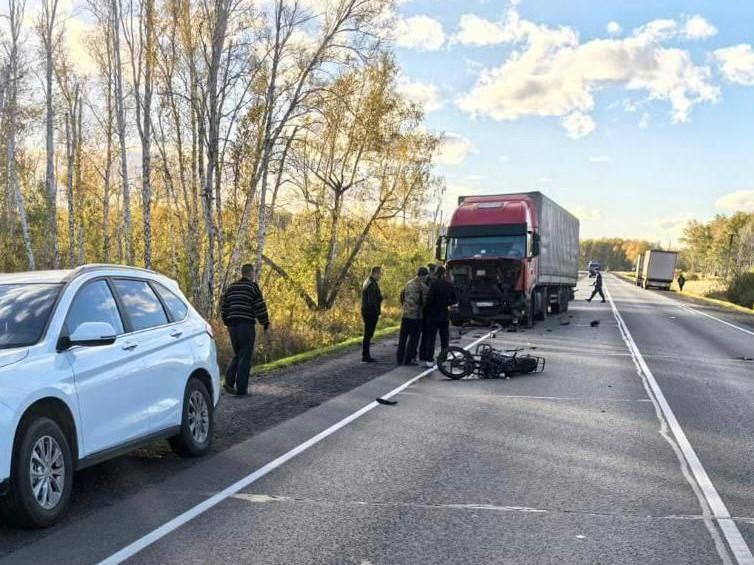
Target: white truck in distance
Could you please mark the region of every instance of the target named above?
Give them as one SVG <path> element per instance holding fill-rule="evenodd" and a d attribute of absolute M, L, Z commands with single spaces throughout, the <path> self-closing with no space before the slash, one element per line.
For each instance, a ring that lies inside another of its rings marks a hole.
<path fill-rule="evenodd" d="M 641 279 L 641 286 L 646 289 L 652 287 L 668 291 L 674 278 L 675 268 L 677 260 L 677 252 L 672 251 L 654 250 L 647 250 L 643 260 Z"/>

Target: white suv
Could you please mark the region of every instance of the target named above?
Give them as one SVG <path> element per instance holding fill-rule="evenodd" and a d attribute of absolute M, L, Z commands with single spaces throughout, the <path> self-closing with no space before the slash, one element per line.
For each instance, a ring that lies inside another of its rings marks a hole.
<path fill-rule="evenodd" d="M 151 271 L 111 265 L 88 265 L 69 271 L 0 274 L 0 483 L 3 513 L 8 521 L 22 527 L 45 527 L 59 519 L 68 505 L 72 491 L 73 471 L 115 456 L 160 438 L 168 438 L 174 450 L 185 457 L 206 454 L 212 442 L 214 409 L 220 397 L 219 372 L 212 329 L 190 305 L 174 281 Z"/>

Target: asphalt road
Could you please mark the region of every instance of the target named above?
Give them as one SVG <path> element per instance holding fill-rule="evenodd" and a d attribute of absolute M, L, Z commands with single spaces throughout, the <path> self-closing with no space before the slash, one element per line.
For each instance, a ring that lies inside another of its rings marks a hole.
<path fill-rule="evenodd" d="M 392 369 L 352 390 L 267 429 L 157 483 L 149 484 L 34 541 L 5 552 L 5 561 L 23 563 L 95 563 L 113 556 L 135 563 L 347 563 L 362 564 L 425 563 L 633 563 L 650 564 L 745 563 L 748 548 L 754 548 L 754 495 L 752 462 L 754 363 L 740 359 L 754 356 L 754 331 L 746 321 L 707 307 L 690 305 L 606 276 L 606 284 L 625 328 L 621 328 L 610 304 L 584 303 L 585 281 L 568 314 L 553 317 L 524 333 L 499 332 L 488 340 L 497 347 L 527 346 L 548 359 L 545 373 L 508 379 L 448 381 L 436 371 L 395 394 L 396 406 L 374 405 L 373 399 L 405 385 L 420 372 L 411 368 Z M 710 507 L 710 485 L 732 518 Z M 470 331 L 460 341 L 467 346 L 483 336 L 482 331 Z M 673 420 L 662 410 L 652 382 L 659 389 Z M 688 465 L 689 448 L 700 466 Z M 699 468 L 710 481 L 700 487 Z M 674 434 L 674 421 L 687 443 Z"/>

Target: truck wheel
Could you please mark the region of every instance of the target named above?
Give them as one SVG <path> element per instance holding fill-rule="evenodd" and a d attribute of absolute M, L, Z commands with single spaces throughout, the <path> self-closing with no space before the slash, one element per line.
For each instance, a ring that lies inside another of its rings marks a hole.
<path fill-rule="evenodd" d="M 547 311 L 548 307 L 547 300 L 547 295 L 545 291 L 540 291 L 534 294 L 534 302 L 535 306 L 534 313 L 534 319 L 540 321 L 546 320 L 547 316 Z"/>

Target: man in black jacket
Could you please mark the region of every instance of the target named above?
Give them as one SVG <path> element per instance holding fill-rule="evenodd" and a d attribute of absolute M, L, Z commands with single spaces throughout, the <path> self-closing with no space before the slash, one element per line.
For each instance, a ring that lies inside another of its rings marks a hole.
<path fill-rule="evenodd" d="M 264 328 L 266 332 L 269 328 L 269 319 L 266 305 L 260 289 L 254 279 L 254 266 L 246 263 L 242 268 L 242 277 L 227 288 L 223 296 L 221 306 L 221 313 L 223 321 L 228 329 L 233 350 L 234 356 L 228 368 L 223 387 L 226 392 L 238 396 L 246 396 L 255 339 L 255 323 L 259 322 Z"/>
<path fill-rule="evenodd" d="M 596 272 L 596 277 L 594 283 L 591 285 L 595 288 L 592 294 L 587 300 L 587 302 L 591 302 L 592 299 L 599 293 L 602 299 L 601 301 L 602 303 L 606 302 L 604 294 L 602 288 L 602 277 L 601 273 L 598 269 Z"/>
<path fill-rule="evenodd" d="M 375 265 L 372 269 L 369 277 L 364 281 L 362 289 L 361 312 L 364 323 L 364 335 L 362 345 L 362 363 L 371 363 L 375 362 L 370 353 L 370 344 L 375 332 L 381 310 L 382 295 L 379 286 L 379 281 L 381 277 L 381 267 Z"/>
<path fill-rule="evenodd" d="M 424 313 L 426 322 L 425 329 L 422 335 L 421 359 L 426 367 L 434 367 L 434 354 L 436 338 L 439 331 L 442 350 L 447 349 L 449 345 L 449 306 L 457 303 L 458 301 L 454 286 L 447 280 L 445 267 L 438 265 L 430 278 L 429 289 Z"/>

